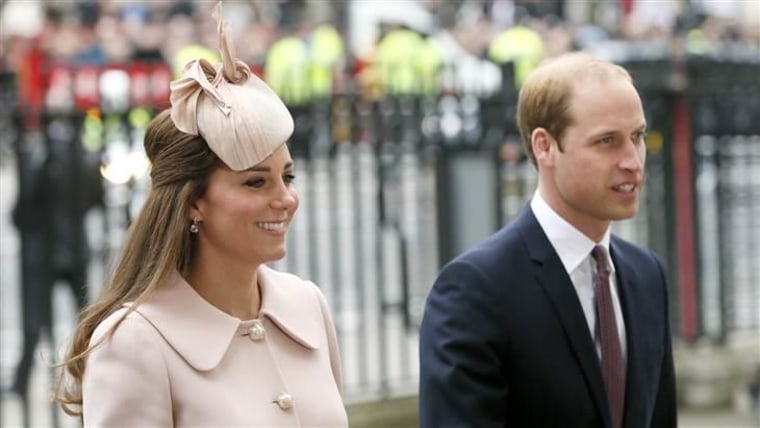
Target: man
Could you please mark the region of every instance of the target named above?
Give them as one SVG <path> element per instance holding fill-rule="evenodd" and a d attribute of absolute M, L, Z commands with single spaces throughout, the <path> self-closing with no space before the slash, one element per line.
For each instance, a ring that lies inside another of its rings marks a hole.
<path fill-rule="evenodd" d="M 654 254 L 609 234 L 611 221 L 634 217 L 643 185 L 646 126 L 641 101 L 626 70 L 583 53 L 570 53 L 539 67 L 526 79 L 518 100 L 518 122 L 527 153 L 538 170 L 538 188 L 529 205 L 512 223 L 443 267 L 427 299 L 420 335 L 420 414 L 422 427 L 483 426 L 554 427 L 663 427 L 676 427 L 675 381 L 669 324 L 667 288 L 661 264 Z"/>

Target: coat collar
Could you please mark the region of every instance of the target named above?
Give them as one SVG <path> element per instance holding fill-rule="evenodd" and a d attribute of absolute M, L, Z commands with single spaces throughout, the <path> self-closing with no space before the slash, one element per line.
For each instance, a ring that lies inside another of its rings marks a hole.
<path fill-rule="evenodd" d="M 218 366 L 235 336 L 242 333 L 251 321 L 244 321 L 229 315 L 207 302 L 191 287 L 179 273 L 175 272 L 163 287 L 134 310 L 153 325 L 167 342 L 189 365 L 200 371 L 208 371 Z M 302 314 L 305 308 L 319 308 L 316 296 L 304 281 L 293 275 L 277 272 L 263 265 L 258 271 L 258 279 L 262 296 L 262 302 L 259 317 L 267 317 L 290 338 L 308 349 L 318 349 L 319 326 Z"/>

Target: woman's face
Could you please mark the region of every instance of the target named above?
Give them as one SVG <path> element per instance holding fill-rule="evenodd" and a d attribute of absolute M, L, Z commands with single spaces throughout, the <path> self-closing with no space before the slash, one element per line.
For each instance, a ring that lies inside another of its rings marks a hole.
<path fill-rule="evenodd" d="M 299 204 L 298 195 L 293 185 L 293 162 L 286 144 L 281 146 L 269 157 L 254 167 L 238 172 L 223 168 L 216 169 L 211 175 L 204 195 L 196 201 L 191 212 L 191 220 L 196 219 L 200 222 L 197 243 L 197 256 L 202 260 L 226 264 L 239 262 L 243 264 L 258 265 L 280 259 L 285 256 L 286 248 L 285 234 Z"/>

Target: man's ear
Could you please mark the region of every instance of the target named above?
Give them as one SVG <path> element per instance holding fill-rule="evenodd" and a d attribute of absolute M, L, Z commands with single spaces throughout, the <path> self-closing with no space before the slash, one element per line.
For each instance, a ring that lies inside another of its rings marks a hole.
<path fill-rule="evenodd" d="M 537 165 L 544 166 L 551 166 L 553 163 L 552 150 L 554 140 L 550 133 L 545 128 L 539 127 L 534 129 L 531 135 L 531 144 L 534 155 L 535 156 Z"/>

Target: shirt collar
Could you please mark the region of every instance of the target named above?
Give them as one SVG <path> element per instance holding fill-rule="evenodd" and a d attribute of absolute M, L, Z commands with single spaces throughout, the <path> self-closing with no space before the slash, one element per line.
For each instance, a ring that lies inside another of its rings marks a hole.
<path fill-rule="evenodd" d="M 595 245 L 602 245 L 607 252 L 610 269 L 614 273 L 614 267 L 609 256 L 610 228 L 606 230 L 601 241 L 597 244 L 560 216 L 543 198 L 537 189 L 530 204 L 532 210 L 536 218 L 561 261 L 565 269 L 569 273 L 573 272 L 590 254 Z"/>
<path fill-rule="evenodd" d="M 244 324 L 250 323 L 229 315 L 203 299 L 185 280 L 179 273 L 174 272 L 169 281 L 146 301 L 138 306 L 135 310 L 154 326 L 171 347 L 190 365 L 200 371 L 210 370 L 218 366 L 234 338 Z M 281 330 L 299 344 L 310 349 L 317 349 L 319 327 L 310 317 L 302 315 L 305 308 L 319 307 L 316 298 L 299 278 L 262 266 L 257 273 L 262 297 L 262 302 L 259 317 L 267 317 Z"/>

